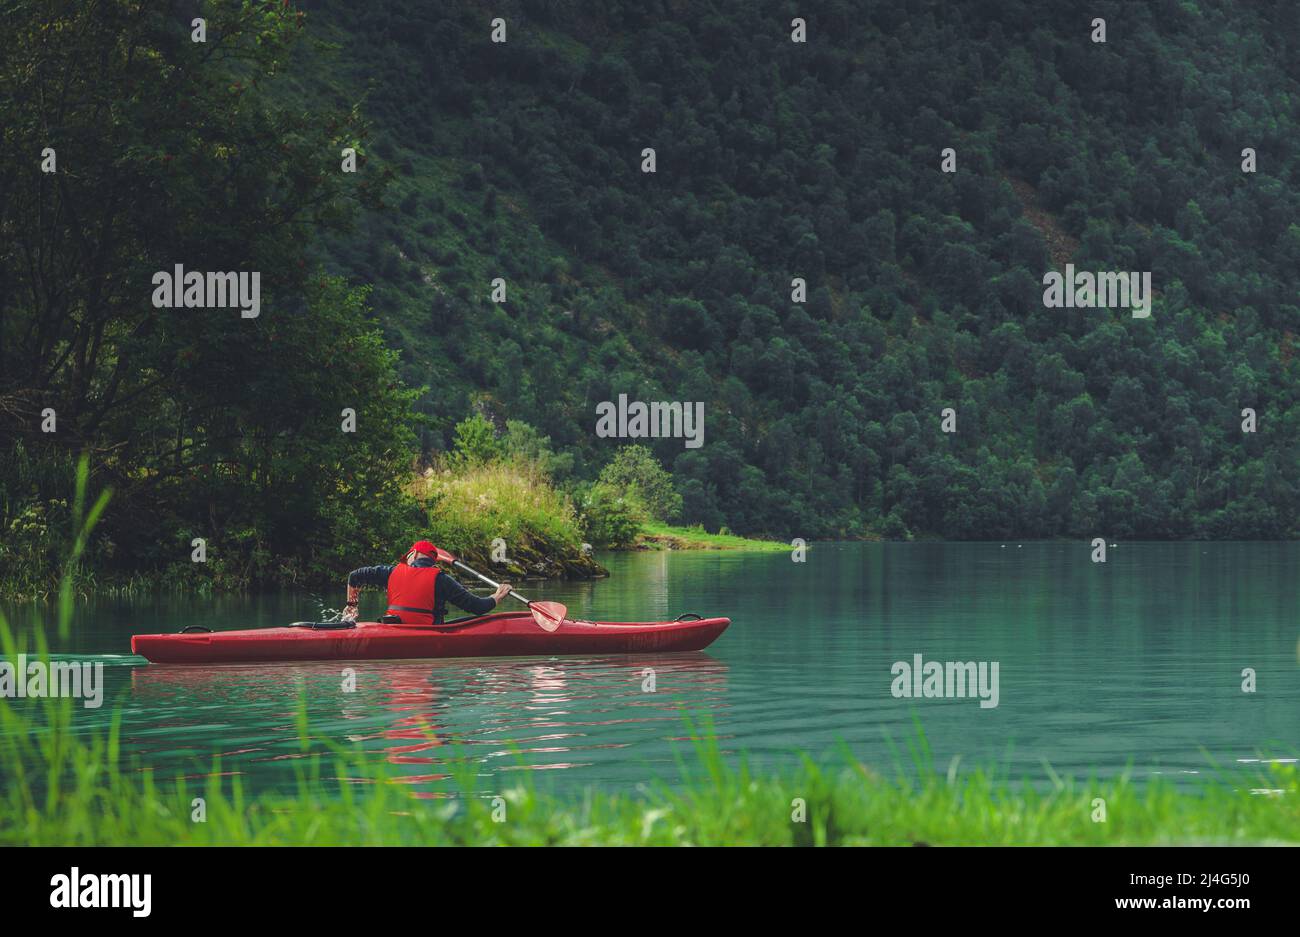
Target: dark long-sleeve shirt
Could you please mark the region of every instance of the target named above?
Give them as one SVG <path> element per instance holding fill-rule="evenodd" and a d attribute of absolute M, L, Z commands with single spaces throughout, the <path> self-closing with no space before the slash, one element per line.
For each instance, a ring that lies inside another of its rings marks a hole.
<path fill-rule="evenodd" d="M 435 622 L 444 622 L 446 615 L 446 607 L 448 602 L 474 615 L 483 615 L 496 607 L 496 600 L 491 597 L 479 597 L 474 595 L 445 571 L 437 576 L 435 583 L 434 610 Z M 388 579 L 395 567 L 391 565 L 380 565 L 359 568 L 348 574 L 348 586 L 387 589 Z M 415 564 L 418 568 L 436 565 L 431 559 L 420 559 Z"/>

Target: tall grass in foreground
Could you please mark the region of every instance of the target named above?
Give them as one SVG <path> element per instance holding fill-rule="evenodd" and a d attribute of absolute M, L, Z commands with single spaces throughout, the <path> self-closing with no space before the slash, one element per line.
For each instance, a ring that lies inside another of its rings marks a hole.
<path fill-rule="evenodd" d="M 1199 844 L 1300 843 L 1300 792 L 1294 766 L 1275 767 L 1270 783 L 1285 794 L 1257 797 L 1213 781 L 1198 794 L 1180 793 L 1165 781 L 1137 784 L 1124 780 L 1079 784 L 1063 781 L 1047 793 L 1001 781 L 980 770 L 960 777 L 928 773 L 915 780 L 888 780 L 849 759 L 830 769 L 806 759 L 800 768 L 783 775 L 758 776 L 743 763 L 731 765 L 709 738 L 698 742 L 681 789 L 658 785 L 639 797 L 592 793 L 570 798 L 543 796 L 527 783 L 499 792 L 475 790 L 473 768 L 466 763 L 459 772 L 461 797 L 420 800 L 381 767 L 349 752 L 305 757 L 295 795 L 247 797 L 237 777 L 223 780 L 219 762 L 203 784 L 161 783 L 120 763 L 114 729 L 105 740 L 37 746 L 38 753 L 63 752 L 58 771 L 42 759 L 26 767 L 54 784 L 49 796 L 37 801 L 28 785 L 7 785 L 0 807 L 0 843 L 95 845 L 122 844 L 264 845 L 908 845 Z M 192 819 L 196 796 L 205 801 L 205 823 Z M 1106 822 L 1093 822 L 1097 797 L 1105 800 Z M 804 822 L 793 819 L 802 802 Z"/>
<path fill-rule="evenodd" d="M 160 779 L 121 756 L 119 718 L 99 737 L 73 735 L 71 699 L 0 700 L 0 844 L 80 845 L 169 844 L 214 845 L 607 845 L 785 845 L 1038 844 L 1300 843 L 1300 775 L 1295 764 L 1273 764 L 1255 783 L 1277 793 L 1256 796 L 1224 779 L 1209 779 L 1197 793 L 1180 792 L 1166 781 L 1055 781 L 1046 793 L 984 772 L 936 771 L 920 735 L 913 751 L 916 775 L 881 776 L 846 754 L 830 767 L 805 758 L 798 769 L 779 774 L 755 774 L 743 759 L 737 763 L 725 758 L 711 732 L 701 733 L 691 756 L 682 757 L 680 785 L 654 784 L 639 797 L 595 792 L 568 798 L 541 795 L 527 781 L 502 792 L 481 789 L 471 761 L 455 764 L 459 797 L 420 799 L 383 762 L 328 741 L 328 753 L 314 752 L 305 707 L 298 709 L 298 732 L 302 747 L 295 794 L 249 796 L 237 776 L 224 777 L 219 759 L 201 783 Z M 43 633 L 37 628 L 32 647 L 21 647 L 0 615 L 0 642 L 8 659 L 23 650 L 49 660 Z M 76 543 L 81 544 L 105 502 L 103 495 L 87 513 Z M 78 477 L 77 519 L 81 521 L 85 497 L 85 474 Z M 70 625 L 71 601 L 60 603 L 60 630 Z M 1104 801 L 1106 821 L 1097 823 L 1098 799 Z M 203 822 L 195 820 L 202 799 Z"/>

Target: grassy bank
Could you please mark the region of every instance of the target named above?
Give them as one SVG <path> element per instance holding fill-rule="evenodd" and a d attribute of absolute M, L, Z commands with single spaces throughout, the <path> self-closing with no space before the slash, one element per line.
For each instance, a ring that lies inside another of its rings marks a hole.
<path fill-rule="evenodd" d="M 411 482 L 406 489 L 427 511 L 429 538 L 478 569 L 516 577 L 593 577 L 607 574 L 583 549 L 583 538 L 573 503 L 540 471 L 528 464 L 496 461 L 453 470 L 432 467 Z M 492 547 L 500 539 L 505 560 Z"/>
<path fill-rule="evenodd" d="M 678 527 L 654 521 L 647 521 L 642 524 L 634 545 L 636 549 L 665 550 L 730 550 L 745 551 L 786 552 L 792 549 L 789 543 L 748 538 L 726 533 L 710 534 L 700 526 Z"/>
<path fill-rule="evenodd" d="M 0 704 L 5 733 L 0 758 L 6 782 L 0 801 L 0 843 L 43 845 L 175 844 L 188 845 L 902 845 L 1104 845 L 1300 843 L 1300 786 L 1294 765 L 1275 766 L 1257 782 L 1277 794 L 1263 797 L 1213 781 L 1195 793 L 1180 792 L 1166 781 L 1060 782 L 1045 794 L 977 771 L 956 775 L 924 770 L 918 779 L 889 779 L 848 758 L 830 769 L 805 760 L 801 769 L 782 775 L 759 775 L 722 757 L 712 740 L 697 741 L 695 755 L 686 759 L 680 786 L 657 785 L 640 797 L 591 792 L 579 797 L 553 798 L 524 785 L 500 791 L 474 789 L 475 771 L 467 764 L 459 771 L 466 796 L 419 800 L 380 767 L 343 752 L 311 754 L 305 722 L 300 723 L 304 749 L 296 795 L 251 797 L 215 762 L 206 780 L 163 782 L 118 763 L 116 732 L 95 741 L 30 737 L 24 718 L 7 704 Z M 204 820 L 194 820 L 195 797 L 203 799 Z M 1104 800 L 1105 820 L 1096 820 Z"/>
<path fill-rule="evenodd" d="M 46 600 L 66 588 L 76 596 L 129 596 L 162 593 L 209 595 L 269 586 L 334 587 L 347 571 L 361 565 L 395 561 L 403 549 L 415 539 L 428 538 L 481 569 L 516 578 L 589 578 L 607 575 L 584 547 L 584 532 L 571 496 L 558 488 L 534 461 L 522 459 L 430 469 L 418 475 L 408 474 L 391 498 L 394 505 L 381 531 L 368 523 L 367 507 L 381 495 L 356 498 L 356 511 L 334 529 L 316 532 L 311 562 L 304 563 L 257 540 L 247 557 L 242 544 L 217 540 L 208 541 L 206 561 L 196 564 L 191 558 L 188 534 L 180 540 L 179 558 L 155 568 L 104 569 L 104 555 L 113 552 L 111 543 L 100 540 L 70 564 L 72 507 L 66 497 L 14 520 L 0 540 L 0 591 L 11 600 Z M 494 561 L 493 541 L 505 542 L 505 562 Z M 60 482 L 70 490 L 75 480 Z"/>

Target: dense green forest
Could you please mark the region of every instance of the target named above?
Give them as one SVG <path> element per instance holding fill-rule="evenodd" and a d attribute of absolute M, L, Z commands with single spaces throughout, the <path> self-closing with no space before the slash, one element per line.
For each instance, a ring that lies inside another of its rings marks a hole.
<path fill-rule="evenodd" d="M 609 442 L 592 437 L 592 405 L 624 393 L 637 400 L 705 400 L 708 440 L 698 451 L 660 440 L 655 453 L 672 469 L 688 520 L 750 533 L 815 536 L 932 534 L 960 538 L 1075 536 L 1270 538 L 1296 534 L 1299 416 L 1293 330 L 1300 324 L 1300 86 L 1300 12 L 1293 3 L 1096 3 L 1082 17 L 1075 2 L 710 3 L 502 4 L 508 41 L 494 45 L 482 7 L 455 4 L 436 19 L 413 0 L 381 4 L 317 3 L 315 17 L 344 45 L 351 83 L 366 81 L 381 154 L 396 171 L 395 212 L 366 217 L 362 236 L 332 242 L 330 257 L 347 275 L 376 285 L 374 307 L 403 354 L 406 379 L 439 388 L 422 404 L 435 420 L 425 445 L 441 446 L 448 422 L 475 402 L 535 424 L 589 466 L 609 458 Z M 1157 297 L 1150 319 L 1132 319 L 1124 310 L 1044 309 L 1042 274 L 1071 260 L 1083 270 L 1152 270 Z M 493 276 L 512 287 L 504 308 L 488 299 Z M 808 19 L 809 43 L 789 41 L 793 16 Z M 940 149 L 957 150 L 958 173 L 939 172 Z M 1090 42 L 1091 17 L 1107 19 L 1108 42 Z M 642 147 L 657 149 L 657 173 L 640 172 Z M 1257 149 L 1259 172 L 1241 172 L 1241 149 Z M 956 409 L 958 433 L 940 432 L 940 410 Z M 808 302 L 790 302 L 794 276 L 808 280 Z M 1243 434 L 1241 409 L 1257 410 L 1258 433 Z"/>
<path fill-rule="evenodd" d="M 704 402 L 705 445 L 645 439 L 672 476 L 674 520 L 769 536 L 1284 538 L 1300 528 L 1300 399 L 1293 345 L 1300 318 L 1300 7 L 1286 0 L 1074 4 L 1068 0 L 856 3 L 722 2 L 373 2 L 31 2 L 5 6 L 0 64 L 0 560 L 9 565 L 55 563 L 77 454 L 89 452 L 97 483 L 116 490 L 92 558 L 107 571 L 158 570 L 205 537 L 242 580 L 309 575 L 385 550 L 423 522 L 404 487 L 418 465 L 452 447 L 456 424 L 473 412 L 539 441 L 579 500 L 621 446 L 594 433 L 596 403 L 619 398 Z M 1069 262 L 1087 270 L 1152 271 L 1156 300 L 1146 320 L 1119 309 L 1044 308 L 1042 275 Z M 173 268 L 262 271 L 262 313 L 154 308 L 149 277 Z M 339 171 L 343 147 L 358 151 L 358 172 Z M 807 43 L 791 42 L 793 18 L 807 19 Z M 193 42 L 191 19 L 207 18 L 207 41 Z M 940 431 L 943 408 L 956 411 L 957 433 Z M 1107 20 L 1106 42 L 1091 41 L 1093 17 Z M 941 172 L 940 151 L 952 147 L 958 171 Z M 1258 432 L 1242 432 L 1242 409 L 1257 412 Z M 1258 171 L 1242 172 L 1244 148 L 1257 151 Z M 792 302 L 792 279 L 807 281 L 806 302 Z M 505 20 L 506 42 L 492 42 L 492 18 Z M 656 151 L 656 172 L 641 171 L 645 147 Z"/>

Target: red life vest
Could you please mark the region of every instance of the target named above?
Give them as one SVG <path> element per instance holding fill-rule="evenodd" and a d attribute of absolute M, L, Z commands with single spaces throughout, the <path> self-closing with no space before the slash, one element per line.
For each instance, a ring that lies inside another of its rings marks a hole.
<path fill-rule="evenodd" d="M 436 566 L 414 567 L 404 563 L 395 566 L 389 576 L 387 587 L 388 606 L 386 614 L 398 617 L 402 624 L 426 625 L 435 623 L 435 595 L 436 579 L 440 572 Z"/>

